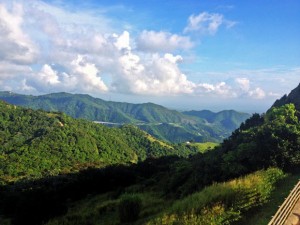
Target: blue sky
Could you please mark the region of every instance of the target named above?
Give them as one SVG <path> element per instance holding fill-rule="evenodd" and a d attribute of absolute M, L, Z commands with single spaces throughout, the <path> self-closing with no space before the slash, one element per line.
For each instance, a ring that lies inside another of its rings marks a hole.
<path fill-rule="evenodd" d="M 243 1 L 191 0 L 151 0 L 145 1 L 135 0 L 119 1 L 115 0 L 105 1 L 60 1 L 24 0 L 12 1 L 0 0 L 0 90 L 4 90 L 36 95 L 62 91 L 74 93 L 85 93 L 107 100 L 133 102 L 133 103 L 152 102 L 174 109 L 210 109 L 214 111 L 225 109 L 233 109 L 250 112 L 263 112 L 278 98 L 287 93 L 298 85 L 300 81 L 300 2 L 296 0 L 247 0 Z"/>

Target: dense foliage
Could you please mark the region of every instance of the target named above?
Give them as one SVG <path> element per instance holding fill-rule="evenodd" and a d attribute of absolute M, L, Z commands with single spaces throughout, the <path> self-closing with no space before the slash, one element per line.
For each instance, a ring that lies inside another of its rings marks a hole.
<path fill-rule="evenodd" d="M 0 187 L 0 219 L 6 218 L 2 224 L 28 224 L 37 225 L 49 221 L 49 225 L 66 224 L 122 224 L 123 219 L 118 216 L 118 210 L 127 193 L 132 194 L 136 197 L 138 215 L 130 220 L 137 224 L 231 224 L 241 218 L 245 212 L 266 202 L 277 180 L 283 177 L 283 171 L 292 172 L 300 167 L 300 131 L 299 112 L 293 103 L 272 108 L 264 115 L 254 114 L 248 119 L 228 138 L 212 150 L 192 155 L 188 154 L 198 151 L 194 143 L 171 145 L 157 140 L 135 127 L 109 128 L 86 121 L 73 119 L 61 113 L 53 113 L 21 108 L 0 102 L 0 114 L 0 154 L 1 178 L 3 183 L 15 180 L 16 182 Z M 122 162 L 137 162 L 130 165 L 118 165 L 97 169 L 77 170 L 87 167 L 98 167 Z M 130 206 L 123 205 L 123 209 L 134 209 L 134 204 Z M 42 178 L 21 180 L 19 178 L 33 178 Z M 61 218 L 51 219 L 60 215 Z M 163 156 L 172 154 L 177 156 Z"/>
<path fill-rule="evenodd" d="M 208 110 L 197 111 L 193 110 L 191 111 L 187 111 L 183 112 L 183 114 L 191 116 L 198 117 L 199 119 L 203 119 L 207 121 L 208 123 L 213 124 L 219 124 L 219 127 L 228 129 L 228 131 L 232 130 L 232 131 L 239 127 L 241 123 L 242 122 L 243 122 L 251 116 L 247 113 L 237 112 L 233 110 L 225 110 L 215 113 Z M 231 134 L 226 134 L 227 137 Z"/>
<path fill-rule="evenodd" d="M 139 161 L 144 160 L 148 157 L 156 157 L 168 155 L 178 155 L 187 156 L 197 149 L 183 147 L 177 148 L 158 141 L 136 127 L 127 125 L 120 128 L 111 128 L 83 120 L 76 120 L 62 113 L 45 112 L 40 110 L 36 111 L 15 106 L 0 102 L 0 183 L 4 183 L 24 178 L 35 178 L 66 173 L 89 167 L 100 167 L 111 164 L 122 163 L 135 163 Z"/>
<path fill-rule="evenodd" d="M 159 105 L 150 103 L 140 104 L 134 104 L 106 101 L 86 95 L 62 93 L 51 94 L 40 96 L 32 96 L 20 95 L 8 92 L 0 92 L 0 98 L 12 104 L 24 106 L 34 109 L 42 109 L 48 111 L 56 111 L 63 112 L 75 118 L 82 118 L 94 121 L 100 121 L 114 123 L 114 125 L 120 125 L 126 123 L 133 123 L 157 138 L 167 141 L 176 143 L 193 140 L 200 142 L 204 142 L 208 141 L 219 142 L 230 135 L 232 131 L 238 127 L 245 119 L 249 118 L 250 114 L 236 112 L 231 110 L 215 113 L 208 111 L 194 111 L 181 113 L 177 111 L 168 109 Z"/>
<path fill-rule="evenodd" d="M 192 193 L 215 181 L 223 181 L 256 171 L 261 169 L 265 169 L 271 167 L 277 167 L 288 171 L 292 171 L 300 166 L 300 125 L 298 117 L 296 116 L 297 112 L 293 104 L 288 104 L 278 108 L 272 108 L 264 115 L 255 114 L 244 123 L 227 139 L 219 146 L 212 151 L 208 151 L 203 154 L 194 156 L 187 160 L 186 163 L 181 163 L 181 169 L 176 168 L 172 176 L 165 186 L 167 192 L 182 196 Z"/>

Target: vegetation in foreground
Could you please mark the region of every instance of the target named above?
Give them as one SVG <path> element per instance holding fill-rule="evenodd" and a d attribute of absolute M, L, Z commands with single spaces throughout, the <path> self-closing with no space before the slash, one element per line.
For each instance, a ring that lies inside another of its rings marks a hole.
<path fill-rule="evenodd" d="M 1 200 L 0 205 L 1 218 L 8 223 L 17 225 L 26 224 L 61 223 L 68 223 L 75 224 L 77 220 L 85 224 L 98 224 L 102 221 L 111 221 L 105 224 L 119 224 L 123 222 L 141 224 L 232 224 L 237 223 L 254 209 L 267 201 L 273 189 L 276 182 L 284 176 L 282 171 L 292 172 L 300 168 L 300 135 L 299 110 L 293 103 L 271 108 L 265 115 L 255 114 L 243 124 L 227 139 L 213 150 L 184 157 L 177 156 L 159 157 L 149 157 L 135 164 L 114 166 L 98 169 L 90 169 L 70 174 L 49 177 L 45 176 L 35 180 L 18 180 L 1 186 L 0 196 Z M 81 205 L 95 204 L 97 211 L 90 215 Z M 144 145 L 133 138 L 129 144 L 148 151 L 149 147 Z M 5 166 L 9 165 L 9 161 L 5 161 L 11 152 L 5 150 L 2 159 Z M 136 216 L 132 218 L 126 217 L 127 212 L 131 212 L 133 206 Z M 27 117 L 28 111 L 20 111 L 25 112 L 24 116 L 15 117 L 13 121 Z M 177 145 L 178 150 L 186 150 L 187 145 Z M 71 212 L 73 208 L 77 208 L 77 216 Z M 11 139 L 4 139 L 3 146 Z M 18 109 L 12 106 L 6 105 L 3 107 Z M 125 216 L 122 220 L 119 216 L 123 212 Z M 63 157 L 62 162 L 69 162 Z M 65 123 L 59 119 L 58 124 Z M 112 140 L 108 135 L 106 141 Z M 89 201 L 97 198 L 94 203 Z M 135 132 L 141 132 L 136 127 Z M 28 162 L 32 161 L 28 156 Z M 146 137 L 149 142 L 154 143 Z"/>
<path fill-rule="evenodd" d="M 268 202 L 247 212 L 243 217 L 242 219 L 238 221 L 235 225 L 245 225 L 243 224 L 252 225 L 264 225 L 268 224 L 277 211 L 279 206 L 283 203 L 285 199 L 290 193 L 290 192 L 299 181 L 300 177 L 300 172 L 296 170 L 293 174 L 289 173 L 284 178 L 279 181 L 274 190 L 271 194 Z"/>
<path fill-rule="evenodd" d="M 114 198 L 107 194 L 103 195 L 98 195 L 79 202 L 69 209 L 68 213 L 64 216 L 50 221 L 46 225 L 58 225 L 63 224 L 67 225 L 86 224 L 105 225 L 128 224 L 143 224 L 147 225 L 174 224 L 184 224 L 188 225 L 195 224 L 216 224 L 230 224 L 241 219 L 243 214 L 250 209 L 261 205 L 267 202 L 278 181 L 285 177 L 281 170 L 273 168 L 265 171 L 259 171 L 252 174 L 223 183 L 217 183 L 207 187 L 200 191 L 181 199 L 172 199 L 160 197 L 158 193 L 149 191 L 139 192 L 132 192 L 134 188 L 129 186 L 125 191 L 126 193 Z"/>

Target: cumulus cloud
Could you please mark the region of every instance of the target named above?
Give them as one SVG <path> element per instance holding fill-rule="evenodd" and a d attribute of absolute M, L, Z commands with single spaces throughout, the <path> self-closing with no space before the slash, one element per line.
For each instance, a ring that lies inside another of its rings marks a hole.
<path fill-rule="evenodd" d="M 28 63 L 32 63 L 37 57 L 38 49 L 36 45 L 32 41 L 28 35 L 24 32 L 22 27 L 23 23 L 23 7 L 21 4 L 13 3 L 10 11 L 4 4 L 0 4 L 0 44 L 1 48 L 0 55 L 0 60 L 16 63 L 24 64 Z"/>
<path fill-rule="evenodd" d="M 108 89 L 106 85 L 104 83 L 99 75 L 100 72 L 94 63 L 89 63 L 83 56 L 79 55 L 78 54 L 77 59 L 76 59 L 71 62 L 71 72 L 77 79 L 77 83 L 82 89 L 83 90 L 87 91 L 96 92 L 107 91 Z"/>
<path fill-rule="evenodd" d="M 60 83 L 59 78 L 57 72 L 52 69 L 50 65 L 46 64 L 42 67 L 42 68 L 37 78 L 41 80 L 45 85 L 56 85 Z"/>
<path fill-rule="evenodd" d="M 61 72 L 54 69 L 54 65 L 45 64 L 38 73 L 31 73 L 31 75 L 25 77 L 22 81 L 21 85 L 27 89 L 35 90 L 42 93 L 48 92 L 59 91 L 82 92 L 93 93 L 97 93 L 104 92 L 108 90 L 107 86 L 104 83 L 99 75 L 99 71 L 97 67 L 93 63 L 89 63 L 85 57 L 79 54 L 74 60 L 72 60 L 66 69 L 67 72 Z"/>
<path fill-rule="evenodd" d="M 246 92 L 249 91 L 250 85 L 250 80 L 246 78 L 236 78 L 235 81 L 237 83 L 241 90 Z"/>
<path fill-rule="evenodd" d="M 142 95 L 170 96 L 179 95 L 200 96 L 229 98 L 246 97 L 258 99 L 264 98 L 271 91 L 266 91 L 259 85 L 253 85 L 248 77 L 243 74 L 232 82 L 219 78 L 217 82 L 206 82 L 189 80 L 187 74 L 179 67 L 183 60 L 182 52 L 177 50 L 189 50 L 194 44 L 189 37 L 162 31 L 143 31 L 136 37 L 131 37 L 131 32 L 122 30 L 118 32 L 108 28 L 105 18 L 101 28 L 96 27 L 102 22 L 94 16 L 79 14 L 38 1 L 31 1 L 27 4 L 11 4 L 11 7 L 0 5 L 0 42 L 1 46 L 0 57 L 0 88 L 5 90 L 20 91 L 31 93 L 42 93 L 62 91 L 73 92 L 80 92 L 97 94 L 109 91 L 119 93 L 128 93 Z M 221 25 L 230 26 L 229 22 L 220 14 L 203 13 L 196 16 L 192 15 L 184 32 L 196 31 L 202 33 L 215 34 Z"/>
<path fill-rule="evenodd" d="M 143 51 L 156 52 L 172 52 L 178 49 L 181 49 L 186 50 L 192 48 L 194 45 L 190 38 L 188 37 L 161 31 L 160 32 L 144 30 L 139 36 L 137 39 L 137 48 Z"/>
<path fill-rule="evenodd" d="M 251 81 L 247 78 L 243 77 L 244 78 L 236 78 L 235 81 L 236 85 L 237 83 L 238 88 L 237 90 L 240 96 L 247 96 L 254 99 L 262 99 L 266 97 L 267 96 L 274 96 L 274 94 L 272 93 L 265 94 L 267 93 L 261 88 L 259 87 L 251 87 L 250 82 Z"/>
<path fill-rule="evenodd" d="M 204 83 L 200 83 L 196 85 L 195 92 L 197 95 L 204 96 L 214 97 L 229 98 L 237 97 L 235 91 L 231 89 L 233 88 L 225 82 L 219 82 L 215 84 Z"/>
<path fill-rule="evenodd" d="M 116 42 L 115 40 L 114 44 L 118 50 L 131 50 L 130 43 L 130 35 L 128 31 L 124 31 L 119 37 L 117 34 L 113 34 L 113 38 L 114 37 L 116 38 Z"/>
<path fill-rule="evenodd" d="M 120 55 L 117 61 L 119 66 L 117 73 L 114 77 L 114 82 L 112 83 L 112 87 L 115 91 L 136 93 L 137 94 L 170 95 L 186 93 L 192 93 L 194 84 L 190 81 L 187 78 L 179 69 L 178 64 L 182 59 L 181 56 L 168 53 L 161 56 L 158 54 L 154 54 L 149 57 L 149 59 L 142 61 L 138 55 L 132 52 L 130 47 L 127 46 L 127 51 Z M 119 43 L 118 38 L 115 43 Z M 122 34 L 119 38 L 123 39 Z"/>
<path fill-rule="evenodd" d="M 255 88 L 254 90 L 249 91 L 249 96 L 255 99 L 263 99 L 266 95 L 265 91 L 258 87 L 259 88 Z"/>
<path fill-rule="evenodd" d="M 222 14 L 214 13 L 203 12 L 197 15 L 191 15 L 188 20 L 188 24 L 185 28 L 184 31 L 185 33 L 192 32 L 197 32 L 201 34 L 202 35 L 214 35 L 218 30 L 221 25 L 225 25 L 228 29 L 236 24 L 236 22 L 232 21 L 226 20 Z"/>

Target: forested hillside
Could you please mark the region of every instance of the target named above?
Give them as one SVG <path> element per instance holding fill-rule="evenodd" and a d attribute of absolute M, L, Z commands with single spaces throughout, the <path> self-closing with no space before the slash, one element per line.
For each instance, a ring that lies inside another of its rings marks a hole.
<path fill-rule="evenodd" d="M 218 124 L 220 128 L 224 127 L 232 131 L 239 127 L 241 124 L 243 122 L 250 117 L 250 115 L 246 113 L 239 112 L 232 110 L 225 110 L 215 113 L 208 110 L 197 111 L 193 110 L 194 111 L 187 111 L 183 112 L 183 114 L 191 116 L 198 117 L 199 119 L 203 119 L 209 123 L 212 124 Z M 230 134 L 226 135 L 229 136 Z"/>
<path fill-rule="evenodd" d="M 86 222 L 90 224 L 159 224 L 232 224 L 245 216 L 248 211 L 267 202 L 277 181 L 284 178 L 283 171 L 292 171 L 300 167 L 300 126 L 293 103 L 277 108 L 273 108 L 264 116 L 255 114 L 218 147 L 213 150 L 186 158 L 171 157 L 149 158 L 142 162 L 131 166 L 117 166 L 94 170 L 88 170 L 66 176 L 48 177 L 43 174 L 43 179 L 32 182 L 20 182 L 2 187 L 2 213 L 5 217 L 6 224 L 22 224 L 26 221 L 32 224 L 39 224 L 52 218 L 49 224 L 81 224 Z M 54 117 L 60 128 L 67 126 L 68 121 L 58 117 Z M 36 167 L 34 160 L 40 159 L 32 155 L 27 158 L 27 162 Z M 19 110 L 13 106 L 4 105 L 11 110 Z M 137 214 L 131 214 L 133 207 L 137 207 Z M 281 168 L 263 171 L 271 166 Z M 125 211 L 124 217 L 120 216 L 122 206 Z M 53 219 L 53 217 L 64 214 L 61 218 Z M 232 179 L 236 179 L 226 183 L 221 183 Z M 211 185 L 217 182 L 222 184 Z M 86 122 L 91 126 L 95 124 Z M 241 177 L 254 172 L 254 174 Z M 100 126 L 104 129 L 110 129 Z"/>
<path fill-rule="evenodd" d="M 179 145 L 173 146 L 157 141 L 135 127 L 109 128 L 86 121 L 73 119 L 61 113 L 37 111 L 14 106 L 1 102 L 1 159 L 2 183 L 0 195 L 0 219 L 7 225 L 28 223 L 35 225 L 47 223 L 51 225 L 101 224 L 110 225 L 125 224 L 144 225 L 157 224 L 238 224 L 254 214 L 269 201 L 278 181 L 284 179 L 288 173 L 294 173 L 300 170 L 300 131 L 299 112 L 293 102 L 269 109 L 264 115 L 255 114 L 244 122 L 232 135 L 212 150 L 184 157 L 180 157 L 196 151 L 191 145 Z M 118 163 L 122 161 L 138 163 L 83 170 L 78 171 L 78 165 L 83 169 L 88 162 L 88 168 L 106 164 Z M 162 156 L 174 153 L 178 156 Z M 275 205 L 272 214 L 278 209 Z"/>
<path fill-rule="evenodd" d="M 293 90 L 287 95 L 285 95 L 280 99 L 274 102 L 273 107 L 279 107 L 285 104 L 293 103 L 298 111 L 300 111 L 300 84 Z"/>
<path fill-rule="evenodd" d="M 139 104 L 134 104 L 106 101 L 86 95 L 77 94 L 59 93 L 37 96 L 29 96 L 16 94 L 8 92 L 0 92 L 0 98 L 12 104 L 28 107 L 34 109 L 41 109 L 49 111 L 63 112 L 75 118 L 82 118 L 94 121 L 100 121 L 120 124 L 129 123 L 135 124 L 152 135 L 162 140 L 176 143 L 193 140 L 193 141 L 202 142 L 210 141 L 219 142 L 230 135 L 233 130 L 237 128 L 246 119 L 250 117 L 249 114 L 232 111 L 233 110 L 216 113 L 209 112 L 213 115 L 209 118 L 200 112 L 187 112 L 181 113 L 177 111 L 168 109 L 162 106 L 151 103 Z"/>
<path fill-rule="evenodd" d="M 172 146 L 158 141 L 144 132 L 133 126 L 127 125 L 120 128 L 110 128 L 81 119 L 81 120 L 74 119 L 63 113 L 49 112 L 38 110 L 27 109 L 5 103 L 0 100 L 0 182 L 4 183 L 24 178 L 36 178 L 51 175 L 66 173 L 89 167 L 102 167 L 108 165 L 119 163 L 135 163 L 139 161 L 144 160 L 148 157 L 156 157 L 170 155 L 179 155 L 186 156 L 192 153 L 192 148 L 178 147 Z"/>

